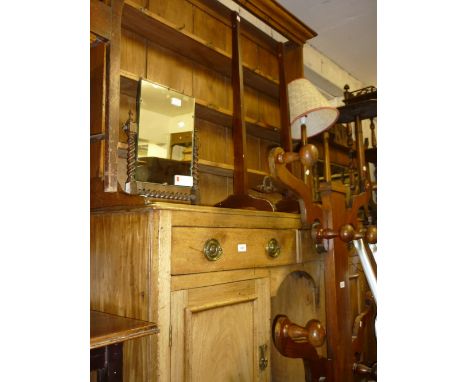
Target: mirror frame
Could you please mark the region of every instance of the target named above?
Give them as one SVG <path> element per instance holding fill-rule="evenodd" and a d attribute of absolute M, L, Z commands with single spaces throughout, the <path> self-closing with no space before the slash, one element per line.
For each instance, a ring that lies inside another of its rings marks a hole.
<path fill-rule="evenodd" d="M 199 188 L 198 149 L 199 145 L 195 111 L 195 106 L 194 115 L 193 138 L 192 159 L 191 170 L 193 181 L 192 187 L 160 184 L 156 183 L 139 181 L 135 180 L 135 176 L 137 161 L 137 122 L 134 122 L 130 115 L 123 128 L 127 135 L 127 179 L 125 183 L 125 192 L 134 195 L 138 195 L 150 198 L 182 203 L 198 204 L 199 198 Z M 141 96 L 141 80 L 150 81 L 140 77 L 137 92 L 136 104 L 138 116 L 139 114 L 139 100 Z M 175 90 L 168 87 L 163 85 L 165 87 L 170 90 Z"/>

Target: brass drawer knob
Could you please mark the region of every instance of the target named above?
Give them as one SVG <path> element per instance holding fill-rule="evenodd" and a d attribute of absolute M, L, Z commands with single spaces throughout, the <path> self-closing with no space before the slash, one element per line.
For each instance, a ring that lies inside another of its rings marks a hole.
<path fill-rule="evenodd" d="M 273 238 L 268 241 L 268 242 L 265 249 L 266 249 L 267 254 L 271 257 L 278 257 L 280 254 L 280 246 L 277 240 Z"/>
<path fill-rule="evenodd" d="M 218 240 L 214 239 L 210 239 L 205 242 L 204 249 L 203 251 L 206 258 L 210 261 L 215 261 L 219 259 L 222 256 L 223 252 L 222 248 Z"/>

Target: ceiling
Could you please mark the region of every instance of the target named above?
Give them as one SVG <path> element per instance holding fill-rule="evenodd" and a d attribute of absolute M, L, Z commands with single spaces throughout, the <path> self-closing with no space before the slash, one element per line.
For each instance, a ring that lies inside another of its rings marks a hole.
<path fill-rule="evenodd" d="M 318 36 L 308 41 L 309 44 L 327 56 L 340 66 L 367 86 L 372 85 L 377 86 L 377 0 L 276 0 L 283 6 L 316 32 Z"/>

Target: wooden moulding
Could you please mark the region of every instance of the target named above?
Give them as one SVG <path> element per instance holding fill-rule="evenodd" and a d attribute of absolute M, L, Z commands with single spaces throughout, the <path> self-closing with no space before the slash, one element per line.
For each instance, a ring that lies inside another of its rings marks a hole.
<path fill-rule="evenodd" d="M 112 22 L 111 8 L 104 3 L 100 1 L 96 0 L 90 0 L 90 30 L 97 35 L 106 39 L 106 40 L 110 40 L 111 36 Z"/>
<path fill-rule="evenodd" d="M 146 9 L 131 1 L 127 0 L 124 5 L 122 20 L 122 27 L 128 29 L 145 37 L 163 47 L 169 49 L 221 74 L 230 78 L 231 76 L 231 58 L 229 54 L 197 36 L 186 31 L 178 29 L 178 27 L 154 13 Z M 246 84 L 274 98 L 278 98 L 279 90 L 279 81 L 267 76 L 257 69 L 243 65 L 243 69 L 245 73 Z"/>
<path fill-rule="evenodd" d="M 303 45 L 308 40 L 318 35 L 317 33 L 302 22 L 278 3 L 270 0 L 233 0 L 242 6 L 261 20 L 291 41 L 299 45 Z"/>

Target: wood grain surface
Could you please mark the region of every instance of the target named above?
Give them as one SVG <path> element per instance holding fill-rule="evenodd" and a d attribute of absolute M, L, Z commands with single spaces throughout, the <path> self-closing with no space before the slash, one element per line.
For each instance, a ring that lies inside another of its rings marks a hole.
<path fill-rule="evenodd" d="M 155 323 L 127 318 L 102 312 L 90 310 L 90 348 L 92 349 L 126 341 L 132 339 L 160 332 Z"/>

